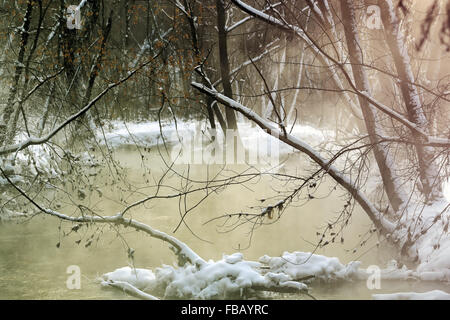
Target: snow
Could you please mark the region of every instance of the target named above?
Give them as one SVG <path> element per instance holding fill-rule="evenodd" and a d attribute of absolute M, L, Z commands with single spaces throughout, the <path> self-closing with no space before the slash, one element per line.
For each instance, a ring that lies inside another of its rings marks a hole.
<path fill-rule="evenodd" d="M 308 252 L 285 252 L 279 257 L 272 257 L 265 255 L 259 258 L 259 262 L 244 260 L 242 253 L 235 253 L 231 255 L 224 255 L 222 259 L 218 261 L 210 260 L 201 266 L 188 264 L 182 267 L 177 267 L 165 265 L 152 271 L 143 269 L 121 268 L 102 276 L 100 280 L 103 286 L 108 286 L 113 282 L 127 283 L 145 292 L 159 295 L 165 298 L 196 299 L 206 299 L 247 298 L 255 294 L 255 290 L 283 292 L 283 289 L 293 289 L 299 292 L 307 292 L 309 284 L 315 281 L 335 282 L 340 281 L 365 281 L 373 274 L 372 270 L 360 268 L 360 261 L 352 261 L 347 264 L 342 264 L 337 257 L 328 257 Z M 385 268 L 380 270 L 380 279 L 387 280 L 406 280 L 411 279 L 434 280 L 432 274 L 418 273 L 408 269 L 404 265 L 400 267 L 396 261 L 392 259 Z M 426 295 L 410 296 L 414 298 L 432 299 L 450 296 L 443 292 L 435 293 Z M 406 294 L 388 295 L 380 295 L 373 296 L 380 299 L 406 297 Z"/>
<path fill-rule="evenodd" d="M 262 275 L 259 271 L 260 263 L 252 261 L 245 261 L 241 253 L 236 253 L 232 255 L 224 255 L 222 260 L 216 261 L 209 261 L 201 267 L 188 264 L 183 267 L 176 267 L 165 265 L 159 268 L 156 268 L 155 273 L 140 271 L 143 275 L 142 277 L 136 277 L 136 273 L 129 267 L 122 268 L 106 274 L 101 277 L 102 284 L 107 285 L 109 281 L 120 281 L 135 284 L 137 288 L 146 291 L 157 292 L 166 298 L 199 299 L 210 299 L 217 298 L 222 299 L 232 297 L 241 297 L 251 292 L 256 288 L 262 288 L 267 289 L 283 287 L 301 291 L 307 288 L 306 284 L 292 281 L 292 278 L 286 275 L 269 273 Z"/>
<path fill-rule="evenodd" d="M 54 161 L 52 155 L 54 151 L 45 145 L 30 145 L 25 151 L 14 154 L 10 154 L 1 158 L 0 159 L 0 165 L 14 183 L 25 183 L 23 176 L 30 174 L 34 176 L 38 175 L 38 172 L 45 175 L 50 178 L 55 178 L 60 177 L 61 173 L 57 165 L 56 161 Z M 16 138 L 19 141 L 24 141 L 28 139 L 23 133 Z M 0 185 L 7 184 L 7 180 L 0 176 Z"/>
<path fill-rule="evenodd" d="M 107 273 L 102 276 L 102 282 L 105 286 L 109 282 L 113 281 L 114 282 L 125 282 L 141 290 L 142 290 L 149 286 L 155 279 L 155 275 L 151 270 L 145 269 L 127 267 L 123 267 L 115 270 L 115 271 Z"/>
<path fill-rule="evenodd" d="M 125 123 L 120 121 L 113 121 L 111 124 L 111 128 L 104 128 L 105 132 L 105 137 L 100 129 L 97 133 L 97 139 L 104 143 L 106 138 L 107 144 L 112 147 L 118 147 L 122 145 L 135 145 L 143 147 L 152 147 L 164 142 L 171 143 L 177 142 L 183 135 L 190 136 L 196 131 L 196 125 L 194 122 L 190 123 L 177 123 L 177 127 L 174 123 L 165 124 L 163 123 L 161 128 L 158 122 Z M 181 133 L 177 136 L 177 130 Z"/>
<path fill-rule="evenodd" d="M 346 265 L 341 264 L 338 258 L 334 257 L 327 257 L 322 255 L 314 254 L 307 252 L 284 252 L 281 257 L 270 257 L 266 255 L 259 259 L 260 262 L 270 267 L 270 272 L 287 275 L 292 279 L 301 279 L 312 276 L 316 279 L 319 279 L 327 281 L 336 280 L 347 280 L 358 276 L 360 262 L 353 261 Z"/>
<path fill-rule="evenodd" d="M 415 241 L 408 251 L 408 255 L 412 257 L 417 256 L 418 260 L 418 265 L 416 269 L 417 277 L 426 280 L 432 280 L 450 281 L 450 238 L 448 235 L 448 226 L 450 219 L 450 207 L 448 202 L 444 198 L 427 205 L 412 203 L 406 208 L 404 213 L 399 222 L 403 227 L 396 230 L 392 236 L 400 242 L 400 248 L 404 241 L 408 239 L 408 232 Z M 416 222 L 410 231 L 410 220 Z"/>
<path fill-rule="evenodd" d="M 113 121 L 109 128 L 104 128 L 105 134 L 99 129 L 96 135 L 98 141 L 103 144 L 106 142 L 110 147 L 119 147 L 123 145 L 136 145 L 142 147 L 153 147 L 164 142 L 184 148 L 186 150 L 192 149 L 197 155 L 199 150 L 206 150 L 205 144 L 210 143 L 211 132 L 207 130 L 206 126 L 194 121 L 190 122 L 177 121 L 177 124 L 173 123 L 162 123 L 161 128 L 158 122 L 125 123 L 118 121 Z M 260 128 L 251 126 L 248 122 L 238 123 L 239 135 L 247 151 L 263 159 L 268 157 L 268 148 L 262 148 L 270 146 L 275 148 L 274 151 L 278 151 L 278 156 L 289 154 L 294 152 L 293 148 L 281 142 L 273 136 L 262 134 Z M 334 136 L 334 132 L 325 130 L 320 130 L 308 125 L 295 125 L 292 130 L 292 135 L 306 141 L 309 141 L 315 147 L 329 142 Z M 218 130 L 215 135 L 218 141 L 222 141 L 224 138 L 222 130 Z"/>
<path fill-rule="evenodd" d="M 232 263 L 227 263 L 227 256 L 226 258 L 216 262 L 209 261 L 205 267 L 199 270 L 192 266 L 177 269 L 167 266 L 156 269 L 156 274 L 158 281 L 157 285 L 165 287 L 165 296 L 169 297 L 206 299 L 217 298 L 225 298 L 234 294 L 240 294 L 241 289 L 249 288 L 255 283 L 261 283 L 266 280 L 254 269 L 257 265 L 251 262 L 247 262 L 238 257 L 234 257 Z"/>
<path fill-rule="evenodd" d="M 387 263 L 386 268 L 380 270 L 380 279 L 385 280 L 402 280 L 417 279 L 417 277 L 413 270 L 409 270 L 404 264 L 401 268 L 396 260 L 392 260 Z M 370 274 L 366 269 L 361 273 L 359 275 L 360 279 L 366 279 Z"/>
<path fill-rule="evenodd" d="M 447 293 L 440 290 L 435 290 L 427 292 L 420 293 L 412 292 L 406 292 L 387 294 L 375 294 L 371 296 L 376 300 L 450 300 L 450 294 Z"/>
<path fill-rule="evenodd" d="M 87 0 L 82 0 L 77 7 L 76 10 L 79 10 L 86 4 Z"/>
<path fill-rule="evenodd" d="M 179 141 L 177 138 L 189 136 L 189 134 L 200 133 L 202 129 L 197 122 L 184 122 L 178 121 L 176 127 L 174 123 L 162 123 L 162 130 L 163 136 L 161 136 L 161 129 L 158 122 L 153 122 L 125 123 L 120 121 L 113 121 L 110 128 L 105 128 L 105 137 L 108 144 L 113 147 L 117 147 L 121 145 L 136 144 L 142 146 L 151 147 L 163 142 L 162 138 L 168 142 L 174 143 Z M 335 133 L 325 130 L 320 130 L 308 125 L 296 125 L 293 129 L 292 134 L 306 140 L 310 141 L 315 145 L 325 142 L 329 136 Z M 253 127 L 247 122 L 238 123 L 239 133 L 241 134 L 243 141 L 251 142 L 261 135 L 261 131 L 258 127 Z M 104 137 L 99 129 L 97 135 L 98 139 L 104 141 Z M 219 137 L 221 137 L 221 132 L 218 132 Z"/>

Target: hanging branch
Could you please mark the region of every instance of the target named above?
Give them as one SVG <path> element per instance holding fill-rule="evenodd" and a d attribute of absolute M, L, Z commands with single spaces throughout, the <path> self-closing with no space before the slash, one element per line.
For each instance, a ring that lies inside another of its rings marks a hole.
<path fill-rule="evenodd" d="M 252 121 L 269 134 L 283 142 L 306 154 L 316 163 L 326 171 L 337 182 L 347 190 L 356 200 L 379 230 L 384 234 L 389 234 L 394 230 L 395 226 L 392 222 L 388 221 L 373 205 L 361 191 L 345 176 L 334 166 L 332 165 L 308 144 L 287 133 L 284 135 L 282 131 L 250 109 L 235 101 L 223 95 L 216 91 L 210 89 L 201 84 L 193 82 L 192 86 L 205 94 L 207 94 L 226 106 L 242 114 L 247 118 Z"/>
<path fill-rule="evenodd" d="M 18 152 L 32 145 L 38 145 L 46 143 L 65 127 L 72 122 L 82 116 L 88 111 L 105 95 L 112 89 L 120 85 L 125 82 L 129 79 L 140 70 L 152 62 L 160 55 L 162 51 L 157 54 L 153 58 L 136 69 L 132 71 L 129 71 L 127 76 L 120 80 L 116 82 L 111 84 L 79 111 L 69 117 L 62 123 L 45 136 L 43 137 L 31 137 L 24 141 L 20 143 L 3 147 L 4 148 L 0 148 L 0 155 L 9 154 L 9 153 Z"/>

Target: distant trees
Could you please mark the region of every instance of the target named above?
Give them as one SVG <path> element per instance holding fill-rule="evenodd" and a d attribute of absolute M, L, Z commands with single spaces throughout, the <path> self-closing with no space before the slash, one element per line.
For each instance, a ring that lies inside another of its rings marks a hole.
<path fill-rule="evenodd" d="M 268 132 L 281 141 L 308 155 L 318 170 L 279 202 L 252 216 L 247 222 L 261 221 L 272 218 L 271 209 L 284 210 L 301 190 L 311 186 L 310 181 L 329 175 L 348 192 L 349 199 L 362 207 L 380 232 L 386 235 L 402 229 L 407 237 L 397 241 L 405 250 L 422 235 L 422 229 L 409 228 L 415 221 L 405 222 L 401 220 L 416 198 L 422 207 L 440 198 L 442 178 L 449 177 L 450 132 L 448 127 L 450 94 L 447 43 L 447 20 L 438 21 L 443 26 L 437 35 L 430 34 L 430 21 L 436 18 L 437 2 L 433 2 L 421 25 L 412 23 L 417 14 L 403 1 L 264 1 L 219 0 L 111 1 L 81 0 L 75 9 L 81 11 L 81 29 L 67 27 L 68 0 L 12 1 L 6 2 L 0 25 L 1 65 L 0 160 L 14 164 L 16 153 L 26 152 L 31 145 L 46 145 L 70 167 L 74 162 L 72 152 L 100 149 L 94 133 L 110 120 L 176 121 L 180 119 L 203 121 L 212 129 L 237 129 L 239 114 Z M 341 150 L 319 150 L 292 135 L 293 126 L 310 120 L 334 130 Z M 374 29 L 366 24 L 368 5 L 380 8 L 380 29 Z M 365 188 L 368 176 L 376 177 L 384 192 L 367 195 Z M 39 182 L 48 181 L 38 172 L 37 177 L 27 178 L 31 185 L 38 188 Z M 74 219 L 42 209 L 47 213 L 70 221 L 85 222 L 84 218 Z M 219 184 L 216 189 L 243 182 L 237 178 Z M 209 191 L 211 182 L 206 180 L 198 192 Z M 124 224 L 122 218 L 114 215 L 112 223 Z M 109 152 L 101 155 L 113 163 Z M 430 59 L 443 66 L 437 69 Z M 175 196 L 180 197 L 190 193 L 186 191 Z"/>
<path fill-rule="evenodd" d="M 417 239 L 423 236 L 410 228 L 410 224 L 418 224 L 417 220 L 397 224 L 405 211 L 409 211 L 416 196 L 422 199 L 424 205 L 442 196 L 441 191 L 442 178 L 449 175 L 449 128 L 445 123 L 448 119 L 448 89 L 428 87 L 424 78 L 420 58 L 409 58 L 416 55 L 415 43 L 407 38 L 398 16 L 403 14 L 391 0 L 383 0 L 369 4 L 379 6 L 382 30 L 369 30 L 364 24 L 366 2 L 336 1 L 300 2 L 282 2 L 281 8 L 274 8 L 266 12 L 257 4 L 250 1 L 232 0 L 233 4 L 249 15 L 278 29 L 290 38 L 295 37 L 301 43 L 306 43 L 306 48 L 318 63 L 313 65 L 305 65 L 305 69 L 322 68 L 333 85 L 330 89 L 325 83 L 315 87 L 285 87 L 284 91 L 299 90 L 331 91 L 344 98 L 344 103 L 357 119 L 362 117 L 364 122 L 356 136 L 351 131 L 345 134 L 350 137 L 368 139 L 367 146 L 373 153 L 386 198 L 376 206 L 361 193 L 361 167 L 368 165 L 367 153 L 357 161 L 366 164 L 356 166 L 355 171 L 332 166 L 339 154 L 328 160 L 321 158 L 317 150 L 313 151 L 311 147 L 289 135 L 289 129 L 281 117 L 274 121 L 278 129 L 234 99 L 228 99 L 213 89 L 194 84 L 196 88 L 242 114 L 265 130 L 275 131 L 278 139 L 305 153 L 349 192 L 362 207 L 383 234 L 388 235 L 395 230 L 405 229 L 407 236 L 399 241 L 402 252 L 407 252 Z M 305 25 L 303 7 L 312 11 L 312 21 Z M 445 121 L 433 124 L 440 129 L 432 130 L 430 120 L 438 114 Z M 391 94 L 393 98 L 387 98 L 386 92 L 374 92 L 372 86 L 381 86 Z M 424 104 L 427 99 L 433 99 L 436 104 L 433 109 L 425 109 Z M 376 40 L 384 49 L 370 47 Z M 449 76 L 442 72 L 442 80 Z M 274 93 L 284 89 L 276 87 Z M 448 60 L 448 56 L 443 55 L 441 59 Z"/>

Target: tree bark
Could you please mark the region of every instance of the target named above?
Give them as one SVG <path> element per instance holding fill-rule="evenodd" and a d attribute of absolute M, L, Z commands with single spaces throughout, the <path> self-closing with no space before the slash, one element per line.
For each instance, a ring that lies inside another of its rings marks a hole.
<path fill-rule="evenodd" d="M 429 131 L 427 119 L 416 86 L 413 84 L 415 81 L 411 66 L 410 60 L 402 31 L 400 29 L 394 6 L 391 0 L 379 0 L 379 5 L 381 9 L 381 16 L 384 26 L 386 41 L 392 54 L 393 59 L 398 75 L 401 80 L 399 84 L 407 112 L 408 119 L 415 124 L 426 133 Z M 432 147 L 423 146 L 421 143 L 425 142 L 425 138 L 416 132 L 412 131 L 413 138 L 419 142 L 415 147 L 418 159 L 420 179 L 422 188 L 422 193 L 429 199 L 435 197 L 440 189 L 440 185 L 438 181 L 436 166 L 433 162 L 434 153 Z"/>
<path fill-rule="evenodd" d="M 246 118 L 255 123 L 262 129 L 269 134 L 297 150 L 306 154 L 312 160 L 316 163 L 339 184 L 349 192 L 363 209 L 381 233 L 385 235 L 390 234 L 394 231 L 395 225 L 380 213 L 366 197 L 360 189 L 346 176 L 328 160 L 325 159 L 309 145 L 288 133 L 284 134 L 280 129 L 274 126 L 265 119 L 261 117 L 255 112 L 244 106 L 234 100 L 227 97 L 198 83 L 193 82 L 192 86 L 215 99 L 226 106 L 235 110 L 243 114 Z"/>
<path fill-rule="evenodd" d="M 398 211 L 403 203 L 403 199 L 400 193 L 400 188 L 396 182 L 395 174 L 392 167 L 393 163 L 388 153 L 387 145 L 379 143 L 379 136 L 383 136 L 377 117 L 376 110 L 369 104 L 368 100 L 358 95 L 359 102 L 370 141 L 373 146 L 373 151 L 383 182 L 384 187 L 390 203 L 394 211 Z M 357 29 L 357 23 L 355 15 L 355 11 L 351 0 L 343 0 L 341 4 L 342 18 L 349 55 L 355 83 L 358 90 L 367 92 L 370 96 L 371 90 L 366 73 L 362 66 L 363 60 Z"/>
<path fill-rule="evenodd" d="M 183 3 L 185 11 L 185 16 L 189 24 L 190 28 L 191 35 L 194 54 L 194 59 L 200 59 L 200 51 L 201 43 L 200 43 L 197 31 L 197 27 L 195 22 L 193 13 L 186 0 Z M 225 121 L 219 109 L 217 104 L 214 100 L 207 96 L 206 101 L 206 105 L 209 121 L 212 129 L 216 130 L 216 125 L 214 115 L 216 115 L 222 130 L 225 134 L 227 127 Z M 205 85 L 209 85 L 203 79 Z M 204 69 L 203 72 L 207 72 Z"/>
<path fill-rule="evenodd" d="M 216 0 L 217 19 L 219 38 L 219 49 L 220 65 L 222 81 L 225 96 L 230 97 L 228 98 L 233 99 L 232 89 L 231 85 L 230 76 L 230 70 L 228 53 L 227 44 L 227 35 L 225 23 L 226 23 L 225 9 L 224 5 L 223 0 Z M 227 129 L 237 129 L 237 123 L 235 113 L 232 109 L 226 107 Z"/>

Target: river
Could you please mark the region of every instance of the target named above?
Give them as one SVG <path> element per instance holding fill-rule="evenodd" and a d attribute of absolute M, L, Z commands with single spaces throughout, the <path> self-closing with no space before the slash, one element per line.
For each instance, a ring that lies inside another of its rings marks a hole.
<path fill-rule="evenodd" d="M 133 263 L 136 267 L 153 269 L 164 264 L 175 263 L 175 258 L 167 245 L 144 234 L 121 228 L 120 234 L 107 225 L 84 227 L 66 236 L 74 224 L 63 223 L 52 217 L 38 216 L 25 223 L 0 225 L 0 299 L 132 299 L 117 290 L 102 289 L 96 278 L 101 275 L 132 263 L 127 254 L 128 246 L 135 250 Z M 334 186 L 333 182 L 328 180 L 323 181 L 315 194 L 316 198 L 301 205 L 295 204 L 287 208 L 279 222 L 255 229 L 248 249 L 250 224 L 226 234 L 220 232 L 220 221 L 203 225 L 209 219 L 225 214 L 249 210 L 249 206 L 261 205 L 260 199 L 270 197 L 284 184 L 266 176 L 244 186 L 231 186 L 207 198 L 185 219 L 193 232 L 182 225 L 174 235 L 173 232 L 179 221 L 179 199 L 158 199 L 128 211 L 128 216 L 148 224 L 155 228 L 173 235 L 183 241 L 205 259 L 220 259 L 222 255 L 241 251 L 246 259 L 258 259 L 261 255 L 279 256 L 285 251 L 312 251 L 318 238 L 317 234 L 338 214 L 346 202 L 345 192 L 338 190 L 326 196 Z M 383 244 L 377 246 L 378 239 L 375 233 L 360 247 L 360 243 L 372 225 L 362 210 L 356 206 L 349 224 L 343 233 L 344 243 L 338 241 L 316 251 L 315 253 L 338 257 L 343 264 L 356 260 L 362 261 L 363 268 L 375 264 L 383 268 L 394 252 Z M 381 289 L 369 290 L 364 281 L 312 285 L 311 294 L 318 299 L 370 299 L 372 294 L 411 291 L 419 292 L 438 289 L 450 292 L 450 286 L 442 283 L 407 281 L 381 281 Z M 134 147 L 123 146 L 114 150 L 114 157 L 125 170 L 124 177 L 137 191 L 151 193 L 153 189 L 148 187 L 161 176 L 165 167 L 156 148 L 142 154 Z M 103 215 L 115 214 L 124 207 L 122 200 L 129 203 L 143 197 L 137 192 L 128 192 L 126 183 L 113 184 L 114 175 L 105 166 L 99 174 L 91 177 L 94 188 L 81 203 L 94 208 Z M 82 278 L 81 289 L 67 289 L 66 282 L 68 277 L 67 268 L 73 264 L 80 267 Z M 283 172 L 292 174 L 308 166 L 305 158 L 295 153 L 285 162 Z M 192 165 L 189 170 L 190 179 L 204 179 L 207 173 L 211 176 L 219 171 L 220 167 L 206 169 L 205 165 Z M 61 211 L 70 215 L 76 209 L 67 196 L 59 198 L 62 204 Z M 304 295 L 272 295 L 276 299 L 310 299 Z M 167 184 L 179 187 L 179 178 L 173 175 L 168 177 Z M 245 166 L 233 166 L 226 169 L 238 172 L 244 170 Z M 197 194 L 188 200 L 191 205 L 203 195 Z M 174 166 L 174 170 L 186 172 L 186 167 Z M 76 191 L 72 191 L 72 200 L 77 200 Z M 92 244 L 86 246 L 92 237 Z"/>

